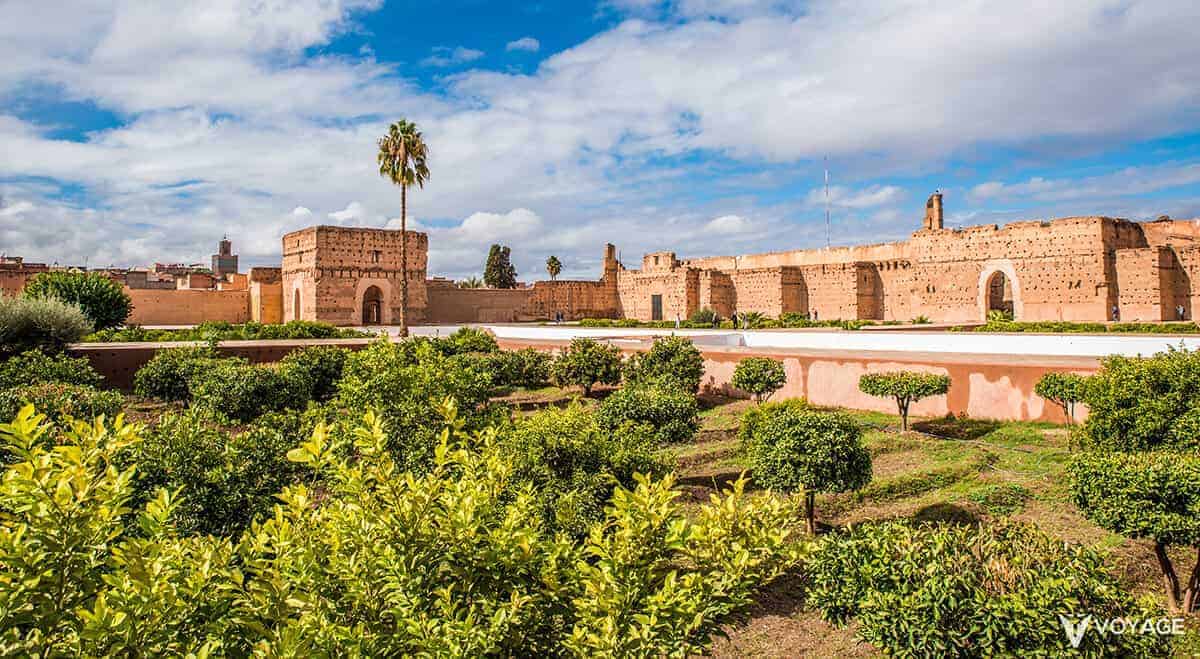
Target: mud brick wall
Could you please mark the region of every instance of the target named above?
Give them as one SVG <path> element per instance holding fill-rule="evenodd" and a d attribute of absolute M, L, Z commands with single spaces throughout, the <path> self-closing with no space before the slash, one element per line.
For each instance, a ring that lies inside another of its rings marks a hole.
<path fill-rule="evenodd" d="M 394 230 L 316 226 L 283 236 L 282 289 L 284 318 L 325 321 L 339 325 L 363 324 L 365 300 L 373 287 L 378 290 L 380 301 L 380 319 L 383 324 L 398 324 L 406 311 L 401 308 L 400 289 L 403 278 L 408 282 L 408 322 L 420 322 L 425 319 L 428 300 L 425 283 L 427 263 L 428 239 L 424 233 L 406 232 L 407 272 L 400 272 L 402 233 Z"/>
<path fill-rule="evenodd" d="M 1124 249 L 1115 251 L 1115 266 L 1118 284 L 1118 303 L 1121 321 L 1153 321 L 1168 320 L 1172 318 L 1174 302 L 1172 258 L 1168 249 L 1159 247 L 1148 247 L 1136 249 Z"/>
<path fill-rule="evenodd" d="M 221 321 L 233 323 L 243 323 L 250 320 L 250 295 L 248 290 L 225 291 L 196 289 L 125 289 L 132 301 L 133 309 L 126 322 L 130 325 L 190 325 L 210 321 Z"/>
<path fill-rule="evenodd" d="M 556 313 L 562 313 L 566 320 L 576 320 L 584 318 L 617 318 L 617 296 L 615 284 L 604 280 L 598 282 L 593 281 L 560 280 L 562 281 L 539 281 L 531 288 L 531 295 L 525 307 L 521 311 L 521 319 L 538 320 L 554 319 Z"/>

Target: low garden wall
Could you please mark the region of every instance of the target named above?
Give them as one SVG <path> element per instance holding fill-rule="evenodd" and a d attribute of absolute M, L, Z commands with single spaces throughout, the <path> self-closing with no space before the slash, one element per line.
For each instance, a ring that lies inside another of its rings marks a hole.
<path fill-rule="evenodd" d="M 891 400 L 866 395 L 857 389 L 859 378 L 866 373 L 907 370 L 946 374 L 952 379 L 948 395 L 928 398 L 912 405 L 911 414 L 918 416 L 943 416 L 948 413 L 978 418 L 1061 422 L 1065 421 L 1061 409 L 1033 393 L 1036 383 L 1046 372 L 1061 371 L 1090 375 L 1099 369 L 1099 359 L 1093 357 L 966 354 L 956 353 L 867 351 L 738 347 L 697 342 L 705 361 L 704 388 L 730 392 L 730 381 L 738 361 L 753 356 L 769 357 L 783 362 L 788 382 L 771 400 L 804 397 L 814 404 L 895 413 L 897 405 Z M 557 350 L 567 345 L 567 341 L 502 339 L 498 342 L 505 350 L 532 347 L 543 350 Z M 613 341 L 623 352 L 630 353 L 649 349 L 648 340 Z M 1076 411 L 1081 419 L 1087 414 L 1082 404 Z"/>
<path fill-rule="evenodd" d="M 69 351 L 72 355 L 87 358 L 91 364 L 105 379 L 109 386 L 127 391 L 132 389 L 134 374 L 153 357 L 158 350 L 175 347 L 206 345 L 202 342 L 144 342 L 140 343 L 83 343 L 72 345 Z M 217 349 L 223 357 L 242 357 L 253 363 L 277 362 L 292 351 L 313 345 L 334 345 L 353 350 L 364 349 L 373 339 L 296 339 L 290 340 L 229 341 L 221 342 Z"/>

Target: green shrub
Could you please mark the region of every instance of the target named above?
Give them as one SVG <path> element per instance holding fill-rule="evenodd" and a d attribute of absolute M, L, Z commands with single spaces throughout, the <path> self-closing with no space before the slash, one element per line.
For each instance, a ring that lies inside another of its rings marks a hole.
<path fill-rule="evenodd" d="M 486 404 L 493 388 L 490 375 L 478 368 L 478 360 L 444 356 L 431 341 L 409 340 L 398 343 L 379 341 L 347 358 L 335 403 L 339 408 L 351 410 L 377 409 L 394 458 L 407 469 L 422 471 L 431 464 L 435 447 L 443 427 L 438 410 L 445 398 L 454 398 L 462 411 L 461 418 L 468 429 L 479 429 L 494 417 Z"/>
<path fill-rule="evenodd" d="M 322 401 L 330 400 L 336 392 L 337 382 L 341 379 L 344 366 L 349 351 L 335 346 L 312 346 L 291 352 L 280 361 L 281 368 L 288 372 L 290 376 L 305 379 L 308 383 L 305 398 L 309 400 Z"/>
<path fill-rule="evenodd" d="M 43 383 L 0 390 L 0 422 L 5 422 L 13 418 L 22 407 L 31 404 L 48 417 L 56 421 L 72 418 L 87 420 L 103 415 L 108 418 L 112 418 L 119 414 L 125 401 L 120 393 L 115 391 L 101 391 L 89 386 L 63 383 Z"/>
<path fill-rule="evenodd" d="M 55 298 L 78 306 L 96 329 L 102 330 L 122 325 L 132 310 L 132 302 L 119 283 L 101 274 L 57 271 L 38 273 L 27 282 L 24 289 L 24 297 L 36 299 Z"/>
<path fill-rule="evenodd" d="M 743 412 L 739 422 L 738 439 L 743 447 L 748 447 L 751 442 L 759 424 L 777 410 L 790 409 L 799 412 L 811 410 L 807 400 L 800 398 L 795 399 L 789 399 L 773 403 L 766 403 L 750 408 Z"/>
<path fill-rule="evenodd" d="M 231 420 L 238 421 L 250 421 L 267 412 L 288 409 L 302 409 L 307 403 L 314 384 L 307 371 L 273 365 L 248 364 L 219 360 L 192 375 L 189 385 L 194 405 L 218 413 Z"/>
<path fill-rule="evenodd" d="M 39 351 L 30 350 L 0 362 L 0 390 L 18 386 L 27 386 L 36 384 L 59 383 L 99 387 L 103 382 L 103 377 L 94 369 L 86 358 L 73 358 L 63 354 L 51 356 Z"/>
<path fill-rule="evenodd" d="M 814 496 L 820 492 L 845 492 L 859 489 L 870 481 L 872 473 L 870 454 L 862 442 L 862 430 L 852 418 L 842 413 L 827 413 L 782 406 L 768 410 L 756 423 L 749 444 L 744 447 L 755 482 L 767 488 L 782 491 L 799 491 L 806 495 L 806 515 L 810 533 L 815 532 Z"/>
<path fill-rule="evenodd" d="M 669 463 L 659 450 L 657 438 L 643 429 L 628 426 L 613 430 L 602 428 L 591 413 L 577 403 L 564 409 L 550 408 L 518 420 L 513 429 L 502 434 L 501 445 L 513 467 L 515 481 L 532 485 L 545 512 L 544 517 L 550 528 L 563 530 L 580 539 L 589 528 L 600 521 L 616 487 L 636 487 L 635 474 L 661 477 L 671 470 Z"/>
<path fill-rule="evenodd" d="M 913 325 L 922 324 L 930 324 L 931 322 L 927 316 L 919 315 L 910 320 L 910 324 L 915 324 Z"/>
<path fill-rule="evenodd" d="M 281 324 L 268 324 L 256 323 L 234 324 L 226 322 L 207 322 L 189 329 L 159 329 L 149 330 L 137 326 L 99 331 L 87 337 L 88 341 L 102 342 L 195 341 L 217 342 L 233 340 L 287 340 L 372 338 L 378 334 L 347 328 L 341 328 L 322 322 L 296 320 Z"/>
<path fill-rule="evenodd" d="M 969 498 L 994 515 L 1010 515 L 1021 511 L 1028 500 L 1033 497 L 1028 489 L 1018 484 L 1012 483 L 1002 483 L 1000 484 L 990 484 L 972 493 Z"/>
<path fill-rule="evenodd" d="M 1051 333 L 1130 333 L 1173 334 L 1182 333 L 1191 334 L 1200 333 L 1200 327 L 1193 322 L 1177 323 L 1084 323 L 1064 321 L 990 321 L 973 329 L 974 331 L 989 332 L 1028 332 Z"/>
<path fill-rule="evenodd" d="M 637 384 L 664 383 L 695 394 L 699 389 L 704 373 L 704 360 L 698 348 L 687 337 L 672 336 L 656 338 L 647 352 L 633 355 L 625 365 L 624 372 L 626 383 Z"/>
<path fill-rule="evenodd" d="M 783 363 L 778 360 L 762 357 L 752 357 L 740 360 L 735 368 L 731 384 L 736 388 L 751 394 L 758 403 L 769 399 L 772 394 L 782 388 L 786 383 L 786 376 Z"/>
<path fill-rule="evenodd" d="M 208 347 L 183 347 L 158 350 L 152 358 L 134 374 L 134 390 L 137 395 L 167 401 L 186 401 L 191 399 L 190 385 L 195 376 L 215 367 L 219 363 L 249 363 L 242 359 L 221 359 L 216 351 Z"/>
<path fill-rule="evenodd" d="M 480 367 L 491 374 L 494 385 L 501 388 L 516 387 L 535 389 L 548 385 L 551 375 L 551 366 L 553 359 L 550 354 L 531 348 L 512 351 L 498 351 L 485 355 L 480 362 Z"/>
<path fill-rule="evenodd" d="M 1035 386 L 1035 393 L 1043 398 L 1052 402 L 1061 408 L 1069 423 L 1074 423 L 1074 410 L 1075 404 L 1083 400 L 1087 378 L 1076 374 L 1055 372 L 1049 372 L 1042 376 Z"/>
<path fill-rule="evenodd" d="M 262 416 L 244 432 L 230 436 L 203 410 L 194 409 L 178 414 L 167 414 L 121 457 L 119 463 L 138 468 L 132 505 L 140 507 L 153 500 L 160 488 L 181 493 L 172 520 L 178 531 L 187 534 L 237 535 L 253 521 L 265 517 L 275 504 L 275 497 L 285 486 L 298 482 L 306 471 L 301 466 L 286 459 L 286 453 L 304 440 L 300 435 L 302 424 L 299 414 L 272 413 Z"/>
<path fill-rule="evenodd" d="M 1102 527 L 1130 538 L 1146 538 L 1154 541 L 1156 555 L 1166 584 L 1167 600 L 1173 610 L 1186 613 L 1200 606 L 1200 585 L 1194 577 L 1181 583 L 1174 568 L 1168 551 L 1171 546 L 1189 546 L 1196 562 L 1189 574 L 1200 575 L 1200 455 L 1194 451 L 1184 452 L 1162 450 L 1143 452 L 1113 452 L 1091 451 L 1076 455 L 1068 465 L 1073 499 L 1087 517 Z"/>
<path fill-rule="evenodd" d="M 499 350 L 496 340 L 490 332 L 470 327 L 463 327 L 446 337 L 444 344 L 449 354 L 484 353 L 493 353 Z"/>
<path fill-rule="evenodd" d="M 612 431 L 628 424 L 644 427 L 644 432 L 650 433 L 658 441 L 664 443 L 675 443 L 691 441 L 699 427 L 699 409 L 696 399 L 692 394 L 665 386 L 642 385 L 624 387 L 605 398 L 596 412 L 597 419 L 601 426 Z"/>
<path fill-rule="evenodd" d="M 621 374 L 621 353 L 616 347 L 585 338 L 576 338 L 552 363 L 552 378 L 558 386 L 581 386 L 584 396 L 590 395 L 592 388 L 597 384 L 616 384 L 620 382 Z"/>
<path fill-rule="evenodd" d="M 1200 448 L 1200 352 L 1172 349 L 1149 358 L 1113 356 L 1103 359 L 1101 369 L 1088 379 L 1083 398 L 1089 409 L 1087 418 L 1076 433 L 1082 447 L 1107 450 L 1146 450 L 1158 448 Z"/>
<path fill-rule="evenodd" d="M 61 352 L 68 344 L 76 342 L 93 330 L 92 324 L 78 306 L 56 299 L 37 299 L 15 298 L 0 295 L 0 359 L 32 350 L 54 353 Z"/>
<path fill-rule="evenodd" d="M 708 308 L 700 308 L 693 312 L 688 319 L 691 323 L 710 327 L 716 325 L 720 318 L 716 312 Z"/>
<path fill-rule="evenodd" d="M 864 374 L 859 381 L 859 389 L 869 395 L 892 398 L 896 401 L 901 418 L 903 431 L 908 431 L 908 416 L 911 403 L 927 397 L 946 394 L 950 385 L 950 378 L 945 375 L 907 371 Z"/>
<path fill-rule="evenodd" d="M 1102 555 L 1090 549 L 1063 543 L 1030 526 L 1003 522 L 988 526 L 930 525 L 915 527 L 899 522 L 859 524 L 847 532 L 827 536 L 804 567 L 811 580 L 809 599 L 826 620 L 842 626 L 854 616 L 858 637 L 893 656 L 922 657 L 1038 656 L 1166 656 L 1165 637 L 1130 633 L 1105 635 L 1094 629 L 1083 635 L 1079 651 L 1073 650 L 1059 618 L 1090 614 L 1096 619 L 1153 617 L 1160 613 L 1135 601 L 1126 587 L 1106 571 Z"/>
<path fill-rule="evenodd" d="M 701 654 L 732 616 L 750 606 L 754 592 L 799 563 L 806 546 L 796 541 L 794 511 L 779 499 L 746 495 L 740 482 L 707 505 L 683 507 L 671 480 L 639 480 L 635 490 L 615 489 L 605 516 L 580 543 L 546 530 L 537 498 L 515 486 L 513 471 L 486 433 L 474 438 L 453 432 L 425 475 L 403 473 L 392 460 L 385 432 L 372 416 L 353 432 L 354 446 L 333 442 L 321 426 L 288 457 L 321 472 L 320 489 L 294 485 L 284 490 L 270 514 L 238 538 L 179 535 L 172 521 L 188 494 L 161 490 L 142 508 L 131 508 L 137 465 L 113 468 L 117 455 L 142 442 L 138 427 L 122 424 L 80 425 L 66 431 L 66 447 L 51 451 L 44 445 L 48 429 L 27 415 L 0 429 L 0 437 L 22 461 L 10 467 L 0 482 L 0 571 L 7 585 L 0 614 L 6 652 L 37 656 L 178 656 L 187 654 L 369 656 L 680 656 Z"/>

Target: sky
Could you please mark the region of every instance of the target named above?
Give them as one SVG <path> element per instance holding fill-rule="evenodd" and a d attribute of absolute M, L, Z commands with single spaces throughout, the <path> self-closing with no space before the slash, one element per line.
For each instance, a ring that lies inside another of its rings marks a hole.
<path fill-rule="evenodd" d="M 400 117 L 417 123 L 429 144 L 430 180 L 409 194 L 409 226 L 430 235 L 430 274 L 459 278 L 480 273 L 490 243 L 508 244 L 522 280 L 543 278 L 546 257 L 559 256 L 565 277 L 598 278 L 604 243 L 613 242 L 630 268 L 648 251 L 674 250 L 681 258 L 902 240 L 920 225 L 926 196 L 941 189 L 949 227 L 1094 214 L 1140 219 L 1200 217 L 1200 4 L 1192 0 L 1070 2 L 694 0 L 550 0 L 519 2 L 472 0 L 298 0 L 114 1 L 0 0 L 0 253 L 32 260 L 103 267 L 205 261 L 226 234 L 246 265 L 278 265 L 282 233 L 316 224 L 398 228 L 399 190 L 377 175 L 375 141 Z M 829 170 L 831 225 L 825 223 L 824 171 Z"/>

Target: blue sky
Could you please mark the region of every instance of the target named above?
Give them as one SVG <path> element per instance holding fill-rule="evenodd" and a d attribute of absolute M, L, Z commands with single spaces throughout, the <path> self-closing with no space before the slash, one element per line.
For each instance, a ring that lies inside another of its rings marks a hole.
<path fill-rule="evenodd" d="M 399 196 L 373 169 L 374 141 L 391 121 L 405 116 L 422 126 L 432 151 L 430 183 L 410 196 L 410 221 L 431 236 L 431 273 L 457 277 L 478 273 L 491 242 L 511 244 L 519 272 L 536 279 L 548 254 L 559 255 L 568 276 L 596 277 L 603 243 L 614 242 L 631 265 L 642 252 L 665 249 L 692 256 L 814 247 L 826 243 L 821 175 L 830 169 L 834 244 L 900 241 L 919 225 L 926 195 L 941 188 L 951 227 L 1095 213 L 1139 219 L 1200 216 L 1200 45 L 1200 5 L 1193 2 L 1096 1 L 1059 4 L 749 0 L 629 0 L 528 2 L 339 0 L 77 1 L 0 4 L 0 252 L 36 260 L 104 266 L 204 260 L 225 233 L 248 264 L 277 264 L 281 233 L 309 225 L 396 226 Z"/>

